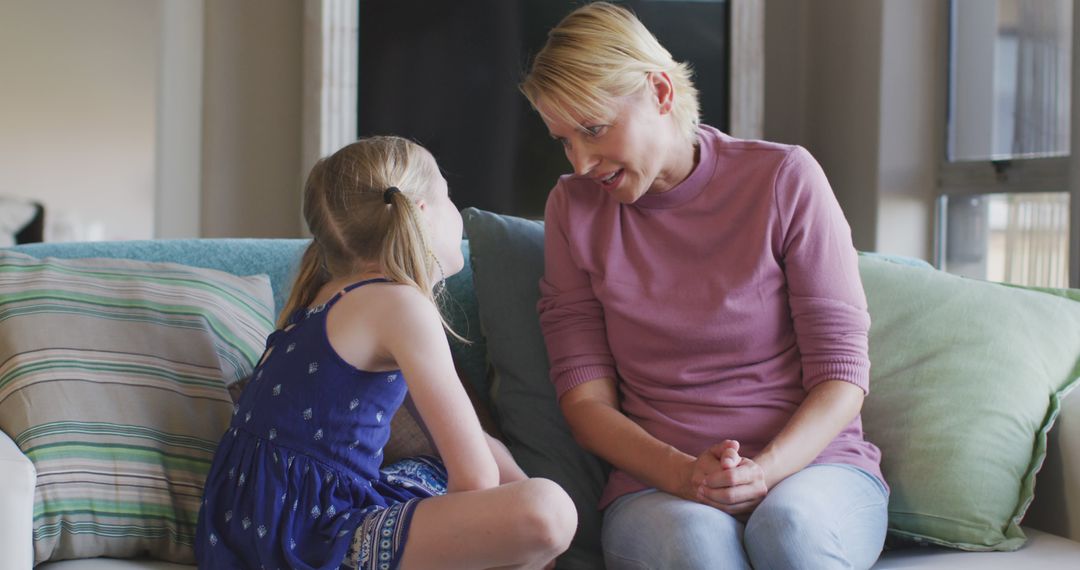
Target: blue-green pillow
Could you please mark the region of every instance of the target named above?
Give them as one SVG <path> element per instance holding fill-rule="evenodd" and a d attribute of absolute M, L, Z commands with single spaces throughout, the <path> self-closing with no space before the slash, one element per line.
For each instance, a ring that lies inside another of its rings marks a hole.
<path fill-rule="evenodd" d="M 536 310 L 539 294 L 538 284 L 543 272 L 544 223 L 468 208 L 463 211 L 465 230 L 471 246 L 471 263 L 482 331 L 495 378 L 492 388 L 492 410 L 513 456 L 529 475 L 548 478 L 560 484 L 573 499 L 578 510 L 579 528 L 571 547 L 559 560 L 559 568 L 603 568 L 600 544 L 601 513 L 596 509 L 607 474 L 607 466 L 576 444 L 558 406 L 554 389 L 549 378 L 549 364 Z"/>
<path fill-rule="evenodd" d="M 84 258 L 106 258 L 178 263 L 190 266 L 221 270 L 239 276 L 266 274 L 270 280 L 275 304 L 273 314 L 278 316 L 287 299 L 303 252 L 311 241 L 305 239 L 241 238 L 194 239 L 43 243 L 18 246 L 10 249 L 39 258 L 52 257 L 67 259 Z M 480 396 L 484 404 L 488 403 L 486 350 L 479 329 L 476 298 L 473 289 L 472 271 L 469 262 L 469 242 L 463 239 L 461 247 L 466 263 L 462 271 L 447 279 L 448 296 L 442 308 L 449 324 L 456 332 L 472 343 L 468 344 L 449 338 L 455 362 L 467 380 Z"/>

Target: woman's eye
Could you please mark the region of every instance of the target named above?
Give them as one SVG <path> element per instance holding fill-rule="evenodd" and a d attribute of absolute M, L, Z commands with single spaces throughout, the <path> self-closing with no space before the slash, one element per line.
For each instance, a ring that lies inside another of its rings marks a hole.
<path fill-rule="evenodd" d="M 601 135 L 607 127 L 604 125 L 598 125 L 592 126 L 584 127 L 585 132 L 591 136 L 595 137 Z"/>

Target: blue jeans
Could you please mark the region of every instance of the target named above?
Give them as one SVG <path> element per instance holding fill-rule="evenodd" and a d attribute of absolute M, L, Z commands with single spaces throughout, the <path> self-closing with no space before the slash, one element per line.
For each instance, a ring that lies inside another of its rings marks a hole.
<path fill-rule="evenodd" d="M 651 489 L 620 497 L 605 510 L 602 534 L 605 562 L 608 569 L 758 569 L 866 569 L 873 565 L 881 552 L 887 527 L 888 494 L 881 482 L 861 469 L 841 464 L 811 465 L 782 481 L 770 491 L 745 524 L 717 509 Z"/>

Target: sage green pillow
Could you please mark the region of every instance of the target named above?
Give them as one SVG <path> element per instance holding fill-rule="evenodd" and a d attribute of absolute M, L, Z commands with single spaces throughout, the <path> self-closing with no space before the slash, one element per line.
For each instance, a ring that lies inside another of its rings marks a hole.
<path fill-rule="evenodd" d="M 893 538 L 937 544 L 968 550 L 1016 550 L 1027 540 L 1019 525 L 1034 495 L 1035 479 L 1046 455 L 1046 435 L 1059 412 L 1061 400 L 1080 375 L 1080 291 L 1027 289 L 967 279 L 936 271 L 863 256 L 859 263 L 872 321 L 870 333 L 871 387 L 862 414 L 866 437 L 882 449 L 882 470 L 892 490 L 889 508 L 889 531 Z"/>

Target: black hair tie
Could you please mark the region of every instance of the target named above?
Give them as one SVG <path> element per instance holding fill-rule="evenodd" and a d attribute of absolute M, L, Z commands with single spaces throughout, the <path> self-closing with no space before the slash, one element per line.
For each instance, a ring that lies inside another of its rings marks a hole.
<path fill-rule="evenodd" d="M 383 197 L 385 204 L 392 204 L 392 198 L 393 194 L 398 193 L 402 193 L 397 187 L 391 186 L 384 191 Z"/>

